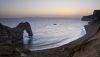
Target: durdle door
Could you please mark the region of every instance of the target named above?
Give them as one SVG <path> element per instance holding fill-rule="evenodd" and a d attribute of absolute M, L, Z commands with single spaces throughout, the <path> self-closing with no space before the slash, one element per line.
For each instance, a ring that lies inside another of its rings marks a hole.
<path fill-rule="evenodd" d="M 23 37 L 23 31 L 26 30 L 28 30 L 26 31 L 30 34 L 28 35 L 32 37 L 33 36 L 30 24 L 26 22 L 25 23 L 21 23 L 17 26 L 15 28 L 11 28 L 0 23 L 0 57 L 23 57 L 21 56 L 26 57 L 30 57 L 28 56 L 33 57 L 31 55 L 31 51 L 27 49 L 21 47 L 21 48 L 17 46 L 24 44 L 22 43 Z M 29 53 L 24 53 L 24 52 L 28 52 Z M 20 40 L 21 42 L 19 45 Z"/>

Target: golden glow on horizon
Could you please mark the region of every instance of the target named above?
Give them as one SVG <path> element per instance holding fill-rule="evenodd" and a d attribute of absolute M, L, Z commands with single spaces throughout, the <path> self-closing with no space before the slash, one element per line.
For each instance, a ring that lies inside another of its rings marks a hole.
<path fill-rule="evenodd" d="M 44 15 L 50 16 L 49 15 L 53 16 L 51 15 L 60 16 L 72 16 L 85 15 L 90 14 L 88 8 L 86 9 L 82 9 L 85 11 L 81 11 L 83 10 L 76 8 L 78 9 L 74 8 L 48 8 L 50 7 L 46 8 L 48 7 L 44 8 L 46 7 L 40 7 L 42 8 L 39 7 L 27 8 L 28 7 L 24 8 L 15 8 L 17 7 L 13 8 L 13 10 L 9 9 L 7 9 L 9 10 L 5 12 L 5 15 L 9 15 L 18 16 L 35 16 L 33 15 L 38 16 L 43 16 L 41 15 L 45 16 Z"/>
<path fill-rule="evenodd" d="M 100 0 L 25 0 L 27 1 L 23 0 L 2 0 L 2 1 L 0 0 L 0 16 L 43 16 L 41 15 L 46 16 L 80 16 L 92 14 L 93 10 L 97 10 L 99 9 L 100 11 L 100 5 L 99 7 L 100 3 L 99 4 Z"/>

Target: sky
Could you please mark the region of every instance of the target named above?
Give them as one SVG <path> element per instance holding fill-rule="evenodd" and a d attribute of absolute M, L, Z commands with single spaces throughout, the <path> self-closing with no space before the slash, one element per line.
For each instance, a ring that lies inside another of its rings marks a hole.
<path fill-rule="evenodd" d="M 100 0 L 0 0 L 0 16 L 79 16 L 88 15 L 93 13 L 93 10 L 100 10 Z"/>

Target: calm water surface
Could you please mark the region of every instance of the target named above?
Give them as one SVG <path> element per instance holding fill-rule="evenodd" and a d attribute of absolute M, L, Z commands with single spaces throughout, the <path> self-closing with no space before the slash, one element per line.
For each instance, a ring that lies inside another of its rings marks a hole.
<path fill-rule="evenodd" d="M 58 19 L 52 19 L 54 18 L 48 19 L 49 18 L 44 19 L 38 18 L 40 19 L 29 18 L 25 18 L 19 19 L 21 18 L 17 18 L 15 19 L 0 19 L 0 22 L 6 25 L 11 27 L 15 27 L 18 23 L 27 21 L 28 22 L 31 24 L 33 33 L 34 34 L 33 38 L 28 38 L 28 37 L 26 32 L 24 32 L 24 43 L 25 47 L 30 49 L 33 50 L 40 50 L 52 48 L 58 47 L 71 42 L 72 41 L 73 41 L 81 37 L 86 34 L 86 32 L 84 28 L 84 25 L 88 24 L 86 23 L 88 22 L 84 22 L 79 19 L 65 19 L 67 18 L 61 19 L 62 18 Z"/>

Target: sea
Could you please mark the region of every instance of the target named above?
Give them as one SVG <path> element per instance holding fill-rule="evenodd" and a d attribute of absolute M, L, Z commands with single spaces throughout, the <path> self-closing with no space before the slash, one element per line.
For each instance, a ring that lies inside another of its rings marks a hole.
<path fill-rule="evenodd" d="M 71 18 L 63 17 L 59 18 L 55 17 L 57 18 L 53 17 L 27 17 L 23 18 L 0 18 L 0 23 L 2 23 L 4 25 L 8 26 L 12 28 L 17 26 L 19 23 L 24 22 L 29 22 L 31 26 L 33 34 L 33 37 L 31 38 L 29 38 L 27 33 L 26 32 L 25 30 L 24 32 L 24 37 L 23 35 L 24 39 L 23 37 L 25 48 L 27 48 L 33 51 L 48 49 L 59 47 L 63 45 L 67 44 L 80 38 L 86 34 L 86 32 L 84 26 L 88 24 L 87 23 L 86 21 L 81 21 L 81 17 L 79 18 Z"/>

